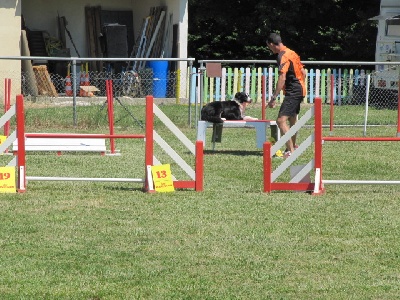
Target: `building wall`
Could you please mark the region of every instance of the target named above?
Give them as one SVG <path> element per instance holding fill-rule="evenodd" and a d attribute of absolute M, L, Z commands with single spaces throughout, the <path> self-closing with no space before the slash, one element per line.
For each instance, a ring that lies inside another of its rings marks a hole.
<path fill-rule="evenodd" d="M 399 37 L 395 36 L 386 36 L 386 20 L 382 17 L 378 22 L 378 28 L 376 46 L 376 53 L 375 55 L 376 61 L 400 61 L 400 53 L 397 53 L 395 42 L 399 42 Z M 384 16 L 388 14 L 400 14 L 400 2 L 397 0 L 381 0 L 380 15 Z M 397 55 L 392 55 L 395 53 Z"/>
<path fill-rule="evenodd" d="M 0 56 L 11 56 L 20 55 L 21 17 L 21 5 L 19 0 L 2 0 L 0 3 L 0 35 L 2 39 L 0 50 Z M 12 95 L 11 99 L 15 101 L 15 95 L 20 92 L 21 62 L 16 60 L 5 60 L 0 62 L 0 95 L 4 95 L 4 78 L 11 78 L 13 83 L 12 86 Z"/>

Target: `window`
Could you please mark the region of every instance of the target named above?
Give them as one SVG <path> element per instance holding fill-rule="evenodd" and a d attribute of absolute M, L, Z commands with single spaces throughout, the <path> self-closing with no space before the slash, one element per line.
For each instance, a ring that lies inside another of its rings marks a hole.
<path fill-rule="evenodd" d="M 389 19 L 386 20 L 386 35 L 389 36 L 399 36 L 400 38 L 400 15 L 398 15 L 393 18 Z"/>

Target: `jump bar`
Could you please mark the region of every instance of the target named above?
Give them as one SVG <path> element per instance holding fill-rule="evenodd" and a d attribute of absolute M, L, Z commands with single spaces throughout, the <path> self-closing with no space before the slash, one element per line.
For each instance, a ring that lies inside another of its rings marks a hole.
<path fill-rule="evenodd" d="M 400 181 L 386 181 L 378 180 L 374 181 L 370 180 L 323 180 L 321 181 L 325 184 L 400 184 Z"/>
<path fill-rule="evenodd" d="M 141 138 L 145 138 L 145 135 L 133 135 L 129 134 L 125 135 L 121 134 L 112 135 L 108 134 L 66 134 L 46 133 L 26 133 L 25 136 L 31 138 Z"/>
<path fill-rule="evenodd" d="M 26 176 L 26 178 L 29 182 L 29 180 L 36 181 L 80 181 L 101 182 L 131 182 L 144 183 L 146 179 L 134 178 L 89 178 L 69 177 L 44 177 L 30 176 Z"/>
<path fill-rule="evenodd" d="M 389 141 L 400 141 L 400 137 L 322 137 L 322 140 L 325 141 L 358 141 L 356 142 L 363 141 L 369 142 L 374 141 L 384 141 L 382 142 Z"/>

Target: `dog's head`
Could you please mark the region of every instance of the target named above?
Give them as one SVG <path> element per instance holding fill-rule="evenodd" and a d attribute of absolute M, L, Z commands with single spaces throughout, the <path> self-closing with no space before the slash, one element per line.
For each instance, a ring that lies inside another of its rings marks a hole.
<path fill-rule="evenodd" d="M 252 100 L 249 96 L 249 95 L 243 92 L 237 92 L 234 97 L 234 100 L 242 104 L 245 103 L 251 103 L 252 101 Z"/>

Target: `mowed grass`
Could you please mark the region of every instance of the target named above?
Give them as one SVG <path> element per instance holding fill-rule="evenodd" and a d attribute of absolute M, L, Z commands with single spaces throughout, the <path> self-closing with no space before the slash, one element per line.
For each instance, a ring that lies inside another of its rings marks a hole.
<path fill-rule="evenodd" d="M 278 191 L 268 194 L 262 192 L 262 152 L 255 147 L 255 132 L 251 129 L 224 129 L 223 141 L 211 152 L 211 133 L 209 128 L 204 160 L 204 191 L 181 190 L 170 193 L 145 194 L 141 190 L 141 185 L 133 183 L 45 182 L 30 181 L 25 194 L 0 194 L 0 299 L 398 299 L 400 295 L 400 216 L 398 212 L 400 201 L 400 185 L 326 185 L 325 195 L 313 196 L 307 193 Z M 139 140 L 116 140 L 122 156 L 66 153 L 59 157 L 53 153 L 27 154 L 27 176 L 144 177 L 144 143 Z M 400 165 L 398 149 L 396 142 L 362 143 L 326 142 L 324 146 L 323 179 L 398 180 Z M 71 108 L 27 108 L 27 132 L 108 132 L 103 111 L 96 106 L 78 107 L 78 126 L 71 126 Z M 167 105 L 160 107 L 193 142 L 196 137 L 195 129 L 187 127 L 187 106 Z M 116 133 L 140 133 L 144 130 L 116 104 Z M 194 159 L 156 119 L 156 130 L 193 166 Z M 155 153 L 163 163 L 170 163 L 172 171 L 178 179 L 187 179 L 185 173 L 156 146 Z M 395 136 L 396 128 L 391 126 L 368 128 L 368 134 L 375 136 Z M 335 128 L 334 135 L 361 136 L 362 128 Z M 359 107 L 346 107 L 340 118 L 353 120 Z M 144 121 L 142 106 L 128 107 L 140 120 Z M 310 148 L 296 164 L 307 163 L 313 156 Z M 308 126 L 299 132 L 300 143 L 312 132 Z M 392 119 L 393 111 L 380 111 L 380 119 Z M 248 115 L 257 115 L 260 109 L 254 105 Z M 278 110 L 268 110 L 268 118 L 275 118 Z M 0 160 L 7 162 L 11 156 L 3 155 Z M 287 180 L 289 176 L 286 172 L 280 180 Z M 282 161 L 274 159 L 274 168 Z M 329 130 L 324 128 L 324 134 L 329 135 Z"/>

